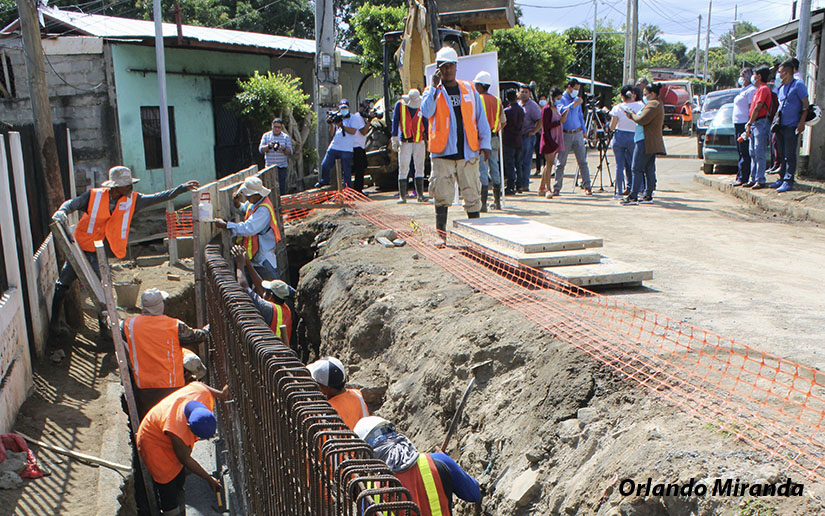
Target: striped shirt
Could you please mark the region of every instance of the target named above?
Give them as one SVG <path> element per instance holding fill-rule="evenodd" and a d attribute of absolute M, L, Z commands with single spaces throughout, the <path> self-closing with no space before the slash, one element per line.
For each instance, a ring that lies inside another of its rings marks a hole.
<path fill-rule="evenodd" d="M 278 136 L 274 136 L 271 130 L 263 134 L 259 147 L 259 152 L 265 155 L 265 166 L 275 165 L 278 167 L 288 167 L 288 158 L 282 149 L 287 148 L 291 153 L 293 149 L 290 137 L 284 130 Z M 266 147 L 272 142 L 280 144 L 280 150 L 276 151 Z"/>

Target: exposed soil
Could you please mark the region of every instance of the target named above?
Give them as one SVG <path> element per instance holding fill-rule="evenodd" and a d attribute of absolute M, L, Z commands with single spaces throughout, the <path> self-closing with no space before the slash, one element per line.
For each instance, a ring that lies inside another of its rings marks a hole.
<path fill-rule="evenodd" d="M 570 345 L 556 340 L 516 312 L 475 291 L 408 247 L 388 249 L 371 242 L 376 228 L 345 209 L 335 214 L 318 215 L 288 230 L 292 265 L 300 265 L 296 247 L 309 245 L 317 257 L 301 267 L 296 306 L 299 316 L 298 341 L 312 359 L 320 355 L 337 355 L 347 365 L 351 383 L 362 387 L 371 411 L 395 422 L 421 449 L 430 450 L 441 442 L 475 365 L 477 384 L 447 452 L 481 483 L 486 493 L 481 513 L 488 515 L 594 514 L 605 515 L 730 515 L 769 514 L 772 507 L 776 514 L 822 514 L 823 507 L 807 495 L 823 488 L 732 437 L 661 402 L 659 398 L 616 375 Z M 719 496 L 621 496 L 618 487 L 625 478 L 642 484 L 650 477 L 653 483 L 687 483 L 691 478 L 712 486 L 716 478 L 747 482 L 780 482 L 788 478 L 804 484 L 804 496 L 796 498 Z M 469 504 L 458 503 L 457 515 L 473 514 Z"/>

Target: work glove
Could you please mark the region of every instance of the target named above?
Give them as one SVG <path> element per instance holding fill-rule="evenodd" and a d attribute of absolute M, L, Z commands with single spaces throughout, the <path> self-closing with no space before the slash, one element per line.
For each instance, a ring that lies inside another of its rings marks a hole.
<path fill-rule="evenodd" d="M 391 142 L 392 150 L 397 153 L 399 151 L 400 145 L 399 138 L 397 137 L 392 137 Z"/>
<path fill-rule="evenodd" d="M 60 210 L 59 210 L 54 213 L 52 220 L 64 226 L 64 227 L 68 227 L 68 218 L 65 212 Z"/>

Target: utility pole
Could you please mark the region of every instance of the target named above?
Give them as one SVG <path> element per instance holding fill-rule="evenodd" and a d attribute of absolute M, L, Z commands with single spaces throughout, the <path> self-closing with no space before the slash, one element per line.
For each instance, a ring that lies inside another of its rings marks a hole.
<path fill-rule="evenodd" d="M 698 24 L 696 45 L 695 49 L 694 70 L 694 78 L 698 78 L 699 63 L 700 47 L 700 42 L 702 23 L 702 17 L 700 14 L 698 17 Z"/>
<path fill-rule="evenodd" d="M 594 85 L 595 81 L 595 70 L 596 48 L 597 24 L 597 12 L 598 0 L 594 0 L 594 16 L 593 29 L 592 40 L 591 63 L 591 71 L 590 90 L 590 94 L 594 96 L 595 89 Z"/>
<path fill-rule="evenodd" d="M 802 0 L 800 6 L 798 35 L 796 51 L 800 66 L 799 70 L 802 82 L 805 83 L 807 76 L 809 55 L 809 45 L 811 34 L 811 0 Z"/>
<path fill-rule="evenodd" d="M 317 119 L 316 140 L 316 148 L 322 159 L 329 142 L 329 132 L 326 122 L 326 109 L 335 107 L 338 101 L 335 96 L 337 81 L 337 70 L 335 64 L 335 21 L 333 0 L 315 0 L 315 36 L 316 44 L 315 67 L 315 106 Z"/>
<path fill-rule="evenodd" d="M 627 0 L 626 11 L 625 36 L 623 58 L 623 74 L 622 83 L 623 85 L 628 84 L 629 68 L 629 56 L 630 52 L 629 47 L 631 29 L 632 13 L 632 0 Z"/>
<path fill-rule="evenodd" d="M 31 100 L 35 134 L 45 177 L 45 187 L 49 212 L 54 214 L 65 199 L 53 128 L 45 70 L 36 0 L 17 0 L 18 10 Z"/>
<path fill-rule="evenodd" d="M 638 6 L 639 0 L 632 0 L 633 6 L 630 45 L 631 45 L 630 60 L 629 77 L 630 81 L 635 83 L 637 72 L 636 64 L 637 58 L 638 34 Z"/>
<path fill-rule="evenodd" d="M 704 64 L 703 80 L 708 83 L 708 60 L 710 32 L 711 18 L 712 0 L 709 0 L 707 24 L 705 45 Z M 705 93 L 707 89 L 707 86 L 705 86 Z"/>
<path fill-rule="evenodd" d="M 730 43 L 729 56 L 730 64 L 732 67 L 735 63 L 734 57 L 735 49 L 735 45 L 738 15 L 738 3 L 735 7 L 735 11 L 732 31 L 732 35 Z"/>
<path fill-rule="evenodd" d="M 172 188 L 172 166 L 167 93 L 165 59 L 162 22 L 162 4 L 160 0 L 153 0 L 153 12 L 155 28 L 155 44 L 159 99 L 159 111 L 161 127 L 161 143 L 165 185 L 166 190 Z M 169 247 L 169 260 L 170 264 L 178 263 L 177 243 L 174 234 L 170 233 L 168 237 Z M 167 221 L 169 216 L 174 214 L 174 203 L 170 200 L 166 205 Z"/>

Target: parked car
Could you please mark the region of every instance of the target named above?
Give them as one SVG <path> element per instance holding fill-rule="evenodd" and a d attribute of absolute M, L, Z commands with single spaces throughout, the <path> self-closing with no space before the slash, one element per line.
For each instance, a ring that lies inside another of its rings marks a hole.
<path fill-rule="evenodd" d="M 732 120 L 733 104 L 728 102 L 720 108 L 707 128 L 704 146 L 704 153 L 703 170 L 705 174 L 713 174 L 715 166 L 738 167 L 738 154 L 736 146 L 736 139 L 739 135 L 735 134 L 734 125 Z M 766 152 L 764 158 L 767 162 L 770 158 L 770 147 L 766 145 Z"/>
<path fill-rule="evenodd" d="M 705 134 L 709 125 L 714 118 L 718 110 L 724 105 L 732 102 L 741 89 L 735 88 L 733 89 L 721 90 L 708 93 L 703 102 L 701 112 L 698 117 L 694 117 L 696 124 L 697 146 L 697 153 L 699 158 L 703 158 L 703 149 Z"/>

